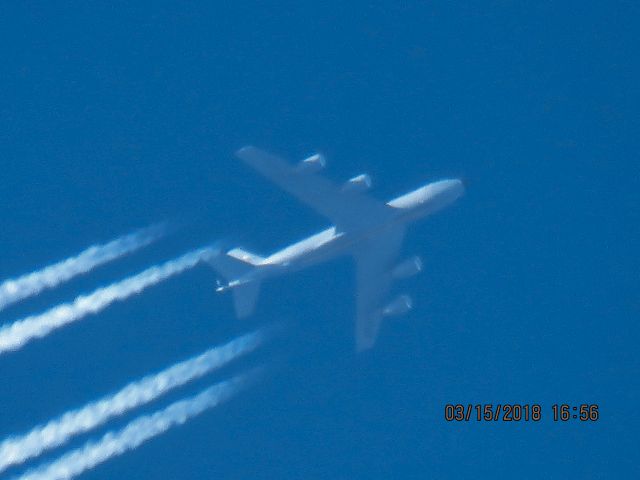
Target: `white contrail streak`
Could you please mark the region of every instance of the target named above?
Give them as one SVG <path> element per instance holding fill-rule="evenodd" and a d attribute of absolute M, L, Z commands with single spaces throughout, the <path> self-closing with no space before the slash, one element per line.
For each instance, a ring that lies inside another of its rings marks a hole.
<path fill-rule="evenodd" d="M 143 247 L 155 241 L 165 233 L 166 229 L 165 224 L 158 224 L 129 234 L 102 245 L 94 245 L 85 250 L 78 255 L 46 267 L 40 270 L 12 279 L 7 280 L 0 284 L 0 310 L 23 299 L 39 294 L 43 290 L 53 288 L 60 284 L 69 280 L 78 275 L 86 273 L 98 266 L 106 263 Z"/>
<path fill-rule="evenodd" d="M 216 250 L 210 247 L 190 252 L 178 258 L 157 266 L 152 267 L 136 275 L 97 290 L 90 294 L 78 296 L 73 302 L 59 305 L 43 313 L 27 317 L 0 328 L 0 354 L 12 350 L 17 350 L 33 339 L 43 337 L 62 326 L 81 319 L 87 315 L 97 313 L 116 301 L 120 301 L 140 292 L 146 288 L 165 280 L 195 266 L 200 262 L 210 258 L 216 254 Z"/>
<path fill-rule="evenodd" d="M 240 390 L 251 384 L 260 370 L 255 370 L 246 374 L 242 374 L 208 388 L 195 396 L 178 401 L 163 409 L 152 414 L 139 417 L 120 430 L 108 432 L 97 442 L 93 441 L 87 442 L 83 447 L 73 450 L 54 461 L 26 472 L 17 480 L 66 480 L 74 477 L 114 457 L 136 448 L 148 440 L 165 432 L 175 426 L 180 425 L 207 410 L 214 407 L 236 395 Z"/>
<path fill-rule="evenodd" d="M 235 359 L 256 349 L 271 335 L 273 329 L 268 327 L 236 338 L 224 345 L 210 349 L 202 354 L 176 364 L 156 374 L 150 375 L 129 384 L 115 394 L 107 396 L 78 409 L 70 411 L 44 425 L 37 426 L 25 435 L 10 437 L 0 443 L 0 473 L 12 465 L 21 463 L 28 459 L 41 454 L 45 451 L 63 444 L 76 435 L 83 433 L 103 424 L 115 416 L 124 414 L 133 409 L 150 402 L 169 391 L 225 365 Z"/>

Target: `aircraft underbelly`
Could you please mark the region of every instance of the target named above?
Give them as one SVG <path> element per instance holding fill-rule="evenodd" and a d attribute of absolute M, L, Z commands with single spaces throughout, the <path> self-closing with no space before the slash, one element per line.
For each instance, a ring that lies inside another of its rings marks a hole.
<path fill-rule="evenodd" d="M 346 254 L 351 254 L 356 246 L 367 239 L 380 234 L 388 229 L 397 226 L 393 223 L 377 225 L 364 231 L 334 234 L 329 238 L 320 238 L 319 234 L 284 250 L 289 250 L 282 257 L 278 259 L 278 263 L 287 266 L 289 270 L 298 270 L 318 264 Z"/>
<path fill-rule="evenodd" d="M 342 254 L 347 253 L 345 248 L 348 244 L 347 238 L 341 237 L 336 237 L 336 238 L 315 246 L 307 250 L 301 252 L 297 255 L 290 259 L 289 264 L 292 269 L 297 270 L 309 267 L 332 259 Z"/>
<path fill-rule="evenodd" d="M 344 254 L 349 253 L 348 248 L 352 242 L 350 235 L 337 235 L 332 238 L 314 245 L 309 245 L 305 248 L 295 252 L 286 259 L 284 259 L 285 264 L 292 270 L 300 270 L 327 261 Z"/>

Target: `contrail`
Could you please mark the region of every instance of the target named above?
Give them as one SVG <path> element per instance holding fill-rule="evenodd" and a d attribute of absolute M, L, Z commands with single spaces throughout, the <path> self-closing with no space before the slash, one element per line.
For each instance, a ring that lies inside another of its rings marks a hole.
<path fill-rule="evenodd" d="M 78 275 L 88 272 L 98 266 L 141 248 L 153 242 L 166 233 L 166 225 L 163 223 L 142 229 L 102 245 L 94 245 L 85 250 L 78 255 L 59 262 L 37 271 L 12 279 L 7 280 L 0 284 L 0 311 L 12 304 L 24 299 L 38 294 L 43 290 L 53 288 L 60 284 L 69 280 Z"/>
<path fill-rule="evenodd" d="M 193 251 L 158 266 L 154 266 L 136 275 L 96 290 L 92 294 L 78 296 L 73 302 L 62 304 L 43 313 L 27 317 L 0 328 L 0 354 L 12 350 L 17 350 L 33 339 L 43 337 L 53 331 L 67 324 L 81 319 L 87 315 L 97 313 L 116 301 L 120 301 L 140 292 L 146 288 L 165 280 L 195 266 L 200 262 L 210 258 L 216 254 L 216 250 L 212 246 Z"/>
<path fill-rule="evenodd" d="M 156 374 L 150 375 L 129 384 L 115 394 L 107 396 L 78 409 L 70 411 L 44 425 L 38 426 L 25 435 L 11 437 L 0 443 L 0 473 L 12 465 L 21 463 L 28 459 L 41 454 L 45 451 L 63 444 L 76 435 L 83 433 L 103 424 L 113 417 L 123 414 L 135 408 L 150 402 L 169 391 L 197 378 L 201 377 L 241 356 L 249 353 L 257 348 L 272 335 L 274 328 L 266 327 L 237 338 L 221 346 L 209 349 L 202 354 L 176 364 Z"/>
<path fill-rule="evenodd" d="M 73 450 L 54 461 L 26 472 L 17 480 L 64 480 L 72 478 L 114 457 L 136 448 L 148 440 L 165 432 L 175 426 L 180 425 L 207 410 L 216 406 L 225 401 L 230 399 L 253 382 L 262 369 L 258 369 L 239 375 L 210 387 L 196 395 L 176 402 L 167 407 L 152 414 L 139 417 L 120 430 L 108 432 L 98 441 L 89 441 L 83 447 Z"/>

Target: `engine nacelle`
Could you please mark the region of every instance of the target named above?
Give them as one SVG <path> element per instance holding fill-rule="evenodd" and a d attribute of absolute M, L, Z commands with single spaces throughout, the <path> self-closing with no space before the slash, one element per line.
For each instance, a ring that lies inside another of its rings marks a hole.
<path fill-rule="evenodd" d="M 317 172 L 321 170 L 326 166 L 326 162 L 325 157 L 321 154 L 315 154 L 303 160 L 298 164 L 297 169 L 299 172 L 306 173 L 313 173 Z"/>
<path fill-rule="evenodd" d="M 350 179 L 343 184 L 342 189 L 344 191 L 359 192 L 363 192 L 368 190 L 372 187 L 372 182 L 371 177 L 367 174 L 360 174 Z"/>
<path fill-rule="evenodd" d="M 384 317 L 391 316 L 398 316 L 403 315 L 410 311 L 413 306 L 411 297 L 405 294 L 404 294 L 397 297 L 383 308 L 382 313 Z"/>
<path fill-rule="evenodd" d="M 418 256 L 414 256 L 407 259 L 398 264 L 392 271 L 392 277 L 395 279 L 403 279 L 411 277 L 417 274 L 422 270 L 423 266 L 422 259 Z"/>

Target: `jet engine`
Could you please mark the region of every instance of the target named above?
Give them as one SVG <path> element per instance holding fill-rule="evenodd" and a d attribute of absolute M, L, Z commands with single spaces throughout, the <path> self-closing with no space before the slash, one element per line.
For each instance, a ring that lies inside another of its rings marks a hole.
<path fill-rule="evenodd" d="M 412 309 L 412 302 L 411 297 L 405 294 L 398 296 L 383 308 L 382 312 L 383 316 L 400 316 L 405 314 Z"/>
<path fill-rule="evenodd" d="M 367 174 L 360 174 L 346 181 L 342 186 L 342 190 L 346 192 L 357 192 L 357 193 L 366 191 L 370 189 L 372 185 L 371 177 Z"/>
<path fill-rule="evenodd" d="M 298 165 L 297 170 L 302 173 L 315 173 L 321 170 L 326 166 L 326 162 L 325 157 L 321 154 L 315 154 L 301 161 Z"/>
<path fill-rule="evenodd" d="M 403 279 L 411 277 L 417 274 L 422 270 L 423 266 L 422 259 L 418 256 L 413 256 L 403 261 L 396 266 L 392 271 L 392 277 L 395 279 Z"/>

